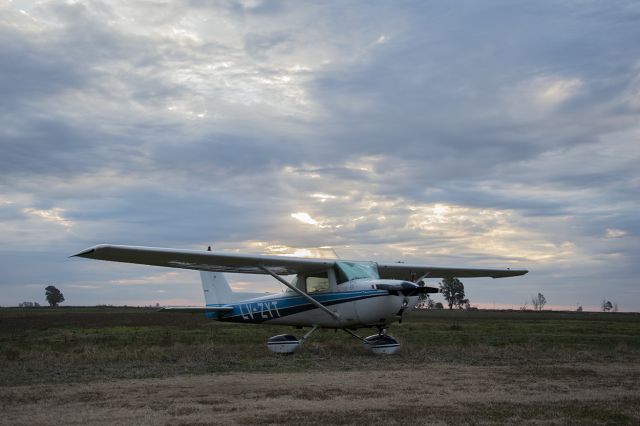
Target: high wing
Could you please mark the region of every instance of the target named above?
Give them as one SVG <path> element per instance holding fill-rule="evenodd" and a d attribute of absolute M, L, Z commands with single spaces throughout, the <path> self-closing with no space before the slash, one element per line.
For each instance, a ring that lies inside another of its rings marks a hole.
<path fill-rule="evenodd" d="M 420 265 L 414 265 L 402 263 L 394 263 L 388 264 L 378 263 L 378 269 L 380 278 L 389 279 L 397 279 L 411 281 L 421 277 L 432 278 L 447 278 L 451 277 L 461 278 L 484 277 L 499 278 L 517 276 L 527 274 L 528 270 L 515 269 L 473 268 L 443 267 Z"/>
<path fill-rule="evenodd" d="M 205 271 L 256 274 L 268 274 L 263 267 L 278 275 L 285 275 L 323 271 L 334 266 L 337 260 L 246 254 L 147 247 L 102 244 L 87 249 L 71 256 L 101 260 L 159 266 Z M 456 277 L 460 278 L 473 277 L 488 277 L 497 278 L 524 275 L 528 270 L 473 268 L 455 268 L 397 263 L 378 263 L 380 278 L 387 279 L 414 280 L 421 277 L 435 278 Z"/>
<path fill-rule="evenodd" d="M 265 267 L 279 275 L 286 275 L 322 271 L 330 268 L 335 264 L 335 260 L 312 259 L 291 257 L 238 254 L 219 252 L 188 250 L 103 244 L 89 248 L 72 256 L 101 260 L 188 269 L 203 271 L 255 274 L 267 274 L 261 267 Z"/>

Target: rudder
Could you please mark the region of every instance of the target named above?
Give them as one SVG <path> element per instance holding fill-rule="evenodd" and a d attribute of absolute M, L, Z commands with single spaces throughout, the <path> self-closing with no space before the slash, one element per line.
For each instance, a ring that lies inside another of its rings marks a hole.
<path fill-rule="evenodd" d="M 223 273 L 219 272 L 214 272 L 200 271 L 200 272 L 205 299 L 205 305 L 214 305 L 225 304 L 233 302 L 233 292 Z"/>

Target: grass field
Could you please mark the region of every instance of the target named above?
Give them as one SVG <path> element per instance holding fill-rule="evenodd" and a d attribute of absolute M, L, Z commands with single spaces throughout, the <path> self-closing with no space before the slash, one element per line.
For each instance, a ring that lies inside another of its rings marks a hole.
<path fill-rule="evenodd" d="M 277 356 L 266 350 L 267 337 L 288 331 L 301 336 L 304 331 L 291 328 L 220 323 L 206 320 L 203 316 L 133 308 L 47 308 L 41 309 L 0 309 L 0 405 L 4 414 L 0 423 L 51 423 L 50 415 L 65 415 L 65 423 L 278 423 L 405 424 L 409 423 L 478 424 L 528 423 L 535 424 L 640 424 L 640 315 L 608 313 L 414 311 L 390 331 L 404 345 L 397 355 L 382 357 L 367 353 L 358 341 L 342 332 L 318 331 L 294 356 Z"/>

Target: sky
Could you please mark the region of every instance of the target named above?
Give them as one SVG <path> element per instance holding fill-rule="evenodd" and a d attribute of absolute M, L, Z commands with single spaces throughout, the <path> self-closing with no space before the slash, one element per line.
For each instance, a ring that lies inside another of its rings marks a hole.
<path fill-rule="evenodd" d="M 0 306 L 14 306 L 23 301 L 44 302 L 44 286 L 55 285 L 65 294 L 65 305 L 203 304 L 198 272 L 68 258 L 73 253 L 99 243 L 136 245 L 274 254 L 330 247 L 343 259 L 393 261 L 444 266 L 527 268 L 530 274 L 516 278 L 463 280 L 471 305 L 518 308 L 540 291 L 551 307 L 597 309 L 604 298 L 617 303 L 621 311 L 640 311 L 640 4 L 636 1 L 329 1 L 80 1 L 0 1 Z M 229 275 L 235 289 L 281 291 L 278 282 L 263 276 Z"/>

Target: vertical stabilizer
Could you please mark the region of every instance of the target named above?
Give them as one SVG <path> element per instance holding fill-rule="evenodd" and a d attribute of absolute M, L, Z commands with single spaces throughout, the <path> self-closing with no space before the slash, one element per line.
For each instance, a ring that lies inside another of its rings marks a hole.
<path fill-rule="evenodd" d="M 205 304 L 208 305 L 226 304 L 234 301 L 233 292 L 226 279 L 223 273 L 219 272 L 208 272 L 202 271 L 200 272 L 205 299 Z"/>

